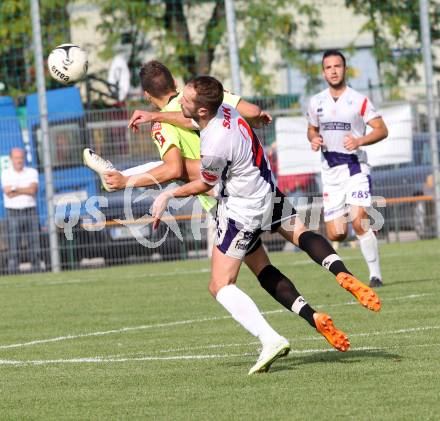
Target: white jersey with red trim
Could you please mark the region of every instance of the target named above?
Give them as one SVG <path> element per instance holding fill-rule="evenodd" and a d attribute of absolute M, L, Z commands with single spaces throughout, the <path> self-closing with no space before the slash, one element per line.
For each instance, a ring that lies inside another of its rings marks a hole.
<path fill-rule="evenodd" d="M 219 204 L 224 216 L 240 222 L 247 226 L 261 226 L 261 216 L 273 203 L 272 193 L 276 186 L 267 157 L 259 140 L 248 124 L 235 109 L 226 104 L 221 104 L 217 114 L 200 133 L 201 141 L 201 177 L 204 182 L 211 185 L 217 185 Z"/>
<path fill-rule="evenodd" d="M 368 171 L 366 151 L 360 149 L 349 152 L 344 146 L 344 137 L 350 133 L 356 138 L 365 135 L 367 122 L 380 116 L 369 99 L 360 93 L 347 86 L 336 102 L 327 89 L 312 97 L 309 104 L 307 116 L 310 125 L 319 128 L 319 132 L 323 139 L 325 146 L 322 150 L 322 164 L 324 181 L 333 179 L 332 174 L 336 175 L 348 171 L 350 176 L 361 172 Z"/>

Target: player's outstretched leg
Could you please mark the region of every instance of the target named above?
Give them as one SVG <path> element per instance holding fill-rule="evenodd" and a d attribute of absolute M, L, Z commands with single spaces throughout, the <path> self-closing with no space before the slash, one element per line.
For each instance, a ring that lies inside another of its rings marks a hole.
<path fill-rule="evenodd" d="M 104 173 L 110 171 L 116 171 L 116 170 L 112 163 L 108 160 L 106 160 L 89 148 L 85 148 L 83 151 L 83 160 L 85 165 L 94 171 L 98 174 L 101 180 L 102 185 L 105 190 L 109 192 L 114 192 L 115 190 L 108 185 L 105 180 Z"/>
<path fill-rule="evenodd" d="M 298 237 L 298 245 L 303 250 L 317 263 L 321 265 L 335 275 L 338 283 L 355 297 L 362 305 L 370 310 L 377 312 L 381 307 L 381 303 L 377 294 L 374 290 L 357 279 L 348 270 L 343 262 L 336 252 L 327 240 L 325 240 L 322 236 L 311 231 L 305 231 Z"/>
<path fill-rule="evenodd" d="M 102 184 L 105 190 L 109 192 L 113 192 L 117 189 L 112 188 L 107 184 L 105 180 L 104 173 L 110 171 L 117 171 L 116 169 L 110 161 L 103 158 L 91 149 L 86 147 L 83 152 L 83 160 L 86 166 L 87 166 L 98 174 L 101 179 Z M 137 166 L 128 168 L 119 172 L 124 176 L 129 177 L 137 175 L 143 174 L 163 164 L 163 161 L 152 161 Z"/>
<path fill-rule="evenodd" d="M 335 327 L 331 318 L 326 313 L 317 313 L 306 301 L 298 291 L 292 282 L 274 266 L 268 264 L 258 275 L 258 279 L 262 287 L 275 299 L 287 309 L 297 314 L 308 322 L 314 328 L 337 350 L 344 352 L 349 349 L 350 344 L 346 334 Z M 248 255 L 246 262 L 250 264 L 249 258 L 253 255 Z M 256 253 L 260 253 L 259 249 Z"/>

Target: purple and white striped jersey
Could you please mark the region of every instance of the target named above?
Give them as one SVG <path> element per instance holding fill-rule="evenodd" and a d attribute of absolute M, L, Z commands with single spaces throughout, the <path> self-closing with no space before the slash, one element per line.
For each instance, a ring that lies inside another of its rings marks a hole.
<path fill-rule="evenodd" d="M 322 157 L 323 181 L 333 182 L 333 178 L 345 170 L 349 172 L 350 176 L 363 172 L 364 168 L 368 168 L 367 155 L 365 151 L 361 149 L 349 151 L 344 148 L 344 137 L 350 133 L 356 138 L 365 135 L 367 122 L 380 116 L 369 99 L 360 93 L 347 86 L 337 101 L 333 99 L 328 88 L 314 96 L 310 99 L 307 115 L 309 124 L 318 128 L 325 146 L 322 150 Z"/>

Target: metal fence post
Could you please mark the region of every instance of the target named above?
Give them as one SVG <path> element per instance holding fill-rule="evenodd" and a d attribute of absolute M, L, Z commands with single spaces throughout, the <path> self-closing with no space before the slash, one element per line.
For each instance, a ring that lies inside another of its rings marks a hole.
<path fill-rule="evenodd" d="M 440 177 L 439 168 L 438 145 L 435 113 L 433 93 L 433 72 L 431 48 L 431 41 L 428 0 L 420 0 L 419 4 L 420 16 L 420 22 L 422 38 L 423 57 L 425 70 L 425 79 L 427 95 L 428 116 L 431 152 L 432 158 L 432 166 L 434 185 L 434 194 L 436 229 L 437 238 L 440 238 Z"/>
<path fill-rule="evenodd" d="M 42 140 L 44 163 L 44 168 L 47 208 L 50 255 L 52 272 L 60 272 L 60 265 L 58 241 L 54 215 L 54 192 L 50 149 L 48 115 L 45 85 L 43 59 L 43 54 L 41 37 L 40 14 L 38 0 L 30 0 L 31 6 L 32 29 L 33 35 L 34 53 L 37 83 L 40 117 L 40 124 L 42 135 Z"/>

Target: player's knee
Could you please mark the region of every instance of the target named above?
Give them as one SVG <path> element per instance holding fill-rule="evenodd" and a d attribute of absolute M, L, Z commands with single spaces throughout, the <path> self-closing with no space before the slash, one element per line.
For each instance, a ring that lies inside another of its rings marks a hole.
<path fill-rule="evenodd" d="M 328 232 L 327 235 L 328 239 L 331 241 L 342 241 L 346 239 L 347 233 Z"/>
<path fill-rule="evenodd" d="M 354 230 L 356 235 L 362 235 L 366 233 L 368 231 L 369 227 L 369 222 L 368 218 L 364 218 L 360 217 L 352 221 L 353 230 Z"/>
<path fill-rule="evenodd" d="M 293 233 L 293 242 L 297 247 L 299 244 L 299 237 L 304 233 L 308 231 L 310 231 L 302 224 L 297 227 L 295 227 L 295 229 Z"/>
<path fill-rule="evenodd" d="M 218 290 L 215 284 L 211 283 L 213 282 L 211 281 L 208 286 L 208 290 L 211 295 L 215 298 L 218 292 Z"/>
<path fill-rule="evenodd" d="M 211 278 L 210 282 L 208 286 L 208 289 L 211 295 L 215 298 L 218 292 L 224 287 L 231 284 L 235 283 L 234 280 L 225 278 Z"/>

